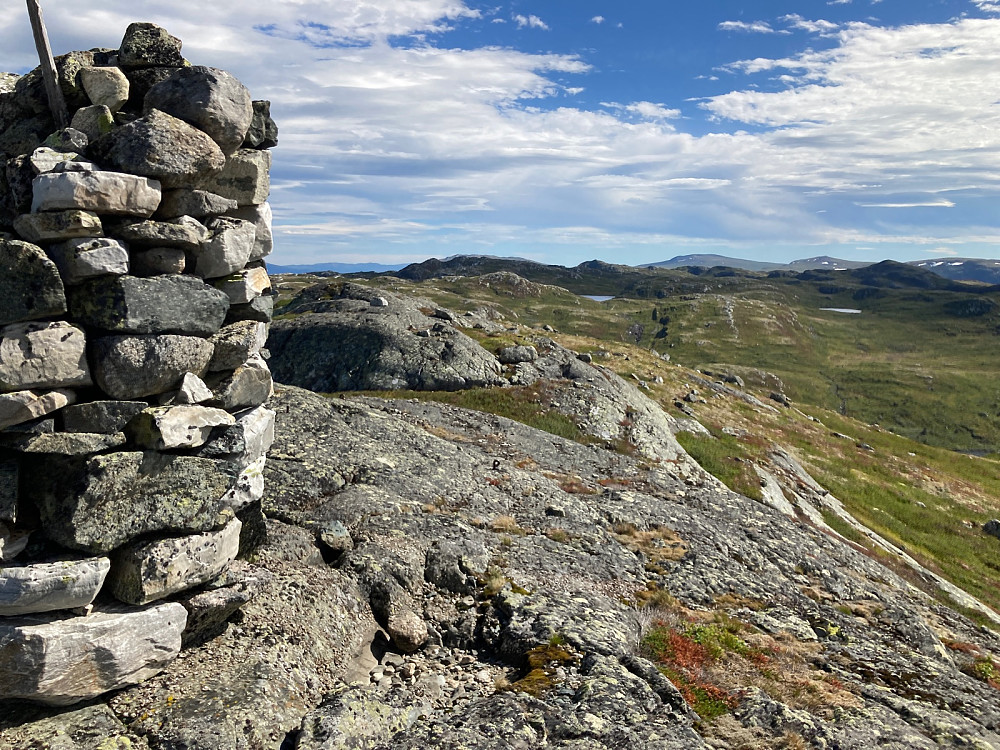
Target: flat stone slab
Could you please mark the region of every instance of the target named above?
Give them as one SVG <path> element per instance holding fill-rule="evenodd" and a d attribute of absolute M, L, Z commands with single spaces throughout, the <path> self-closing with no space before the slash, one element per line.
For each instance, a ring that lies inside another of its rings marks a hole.
<path fill-rule="evenodd" d="M 218 173 L 201 178 L 196 187 L 206 190 L 236 201 L 240 206 L 258 205 L 266 201 L 270 192 L 270 182 L 269 175 L 271 164 L 271 152 L 264 150 L 240 149 L 226 159 L 224 166 Z"/>
<path fill-rule="evenodd" d="M 102 238 L 80 238 L 50 246 L 47 252 L 58 268 L 65 284 L 77 284 L 87 279 L 99 276 L 128 274 L 130 268 L 129 253 L 121 243 L 113 239 Z"/>
<path fill-rule="evenodd" d="M 113 571 L 109 581 L 109 590 L 118 600 L 132 604 L 145 604 L 200 585 L 218 577 L 236 557 L 239 550 L 239 539 L 242 523 L 234 518 L 226 527 L 218 531 L 128 545 L 116 552 Z"/>
<path fill-rule="evenodd" d="M 257 321 L 239 321 L 225 326 L 210 338 L 215 348 L 212 360 L 209 366 L 209 371 L 234 370 L 253 356 L 258 354 L 266 343 L 267 335 L 267 325 Z"/>
<path fill-rule="evenodd" d="M 146 278 L 127 276 L 109 276 L 92 279 L 70 289 L 68 294 L 70 313 L 73 319 L 89 326 L 111 332 L 143 334 L 162 333 L 201 336 L 210 336 L 221 328 L 229 306 L 227 295 L 195 278 L 183 275 L 164 275 Z"/>
<path fill-rule="evenodd" d="M 52 391 L 28 390 L 0 394 L 0 429 L 30 421 L 54 412 L 74 402 L 76 398 L 74 391 L 62 389 L 50 390 Z"/>
<path fill-rule="evenodd" d="M 146 402 L 138 401 L 96 401 L 77 404 L 65 408 L 62 413 L 63 427 L 64 431 L 72 433 L 93 433 L 108 434 L 121 432 L 132 418 L 148 406 Z"/>
<path fill-rule="evenodd" d="M 261 260 L 272 252 L 273 248 L 272 210 L 268 201 L 257 205 L 249 205 L 227 212 L 228 216 L 252 222 L 255 227 L 255 244 L 250 256 L 249 261 Z"/>
<path fill-rule="evenodd" d="M 196 253 L 195 265 L 194 272 L 203 278 L 215 278 L 227 276 L 243 269 L 247 263 L 255 244 L 256 230 L 252 223 L 239 219 L 221 217 L 210 220 L 206 226 L 211 233 L 208 239 L 202 243 Z"/>
<path fill-rule="evenodd" d="M 264 456 L 274 441 L 275 418 L 276 412 L 263 406 L 259 406 L 237 413 L 235 423 L 202 447 L 198 454 L 205 457 L 220 458 L 234 461 L 241 466 L 246 466 Z"/>
<path fill-rule="evenodd" d="M 0 391 L 9 391 L 87 386 L 92 384 L 89 368 L 86 357 L 86 337 L 83 329 L 66 322 L 58 321 L 49 323 L 27 322 L 8 325 L 0 329 Z"/>
<path fill-rule="evenodd" d="M 110 560 L 104 556 L 90 559 L 41 563 L 19 566 L 0 566 L 0 616 L 8 617 L 82 607 L 92 603 L 103 585 L 111 565 Z"/>
<path fill-rule="evenodd" d="M 46 536 L 66 547 L 102 555 L 143 534 L 162 533 L 200 533 L 219 528 L 231 519 L 231 511 L 224 511 L 223 497 L 235 483 L 239 468 L 227 462 L 191 456 L 132 451 L 97 455 L 89 458 L 25 457 L 26 467 L 38 480 L 22 492 L 38 505 Z"/>
<path fill-rule="evenodd" d="M 0 433 L 3 437 L 0 444 L 9 449 L 26 454 L 38 454 L 68 456 L 88 456 L 122 447 L 127 442 L 124 433 L 119 432 L 110 434 L 75 432 L 50 432 L 38 434 L 27 433 L 21 434 Z"/>
<path fill-rule="evenodd" d="M 245 269 L 214 282 L 215 287 L 226 294 L 232 305 L 246 304 L 261 296 L 271 288 L 271 283 L 265 268 L 258 267 Z"/>
<path fill-rule="evenodd" d="M 113 234 L 129 245 L 131 249 L 142 248 L 175 248 L 188 251 L 197 251 L 210 236 L 209 232 L 204 225 L 190 217 L 182 216 L 172 221 L 166 222 L 150 220 L 127 223 L 115 228 Z"/>
<path fill-rule="evenodd" d="M 86 617 L 33 616 L 0 621 L 0 699 L 22 699 L 58 706 L 70 705 L 145 680 L 161 671 L 174 660 L 179 652 L 187 615 L 185 608 L 177 603 L 165 603 L 144 608 L 106 607 Z"/>
<path fill-rule="evenodd" d="M 166 218 L 174 218 L 182 216 L 189 216 L 198 219 L 230 213 L 237 210 L 237 202 L 203 190 L 181 188 L 167 191 L 163 193 L 157 215 Z M 236 218 L 247 219 L 242 215 L 235 215 Z"/>
<path fill-rule="evenodd" d="M 155 180 L 130 174 L 108 171 L 70 172 L 41 174 L 33 180 L 33 193 L 32 212 L 78 209 L 104 214 L 125 215 L 147 217 L 152 215 L 158 207 L 161 196 L 160 184 Z"/>
<path fill-rule="evenodd" d="M 177 388 L 186 373 L 190 372 L 202 377 L 206 373 L 214 348 L 210 342 L 200 337 L 165 334 L 152 336 L 114 336 L 95 339 L 91 346 L 94 380 L 103 392 L 114 399 L 130 400 L 163 393 Z"/>
<path fill-rule="evenodd" d="M 103 235 L 103 226 L 99 217 L 93 212 L 78 210 L 67 210 L 58 212 L 23 214 L 15 219 L 14 228 L 21 237 L 32 243 L 48 243 L 83 237 L 98 237 Z"/>
<path fill-rule="evenodd" d="M 150 407 L 139 413 L 128 425 L 127 432 L 131 440 L 138 446 L 154 450 L 188 449 L 203 445 L 216 427 L 233 425 L 236 419 L 227 412 L 217 408 L 194 405 L 179 405 L 175 406 Z"/>
<path fill-rule="evenodd" d="M 212 388 L 214 397 L 210 404 L 231 411 L 259 406 L 265 403 L 273 391 L 273 380 L 267 364 L 260 356 L 255 356 L 228 376 L 220 374 L 206 381 Z"/>

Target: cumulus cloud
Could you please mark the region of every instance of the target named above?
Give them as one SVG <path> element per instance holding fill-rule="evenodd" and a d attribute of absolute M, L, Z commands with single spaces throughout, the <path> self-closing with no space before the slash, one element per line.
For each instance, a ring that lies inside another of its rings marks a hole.
<path fill-rule="evenodd" d="M 596 15 L 590 19 L 593 23 L 597 24 L 601 24 L 605 21 L 605 17 L 600 15 Z"/>
<path fill-rule="evenodd" d="M 779 20 L 789 23 L 793 29 L 803 30 L 810 33 L 829 34 L 835 31 L 839 28 L 838 24 L 824 20 L 808 20 L 797 14 L 788 14 L 779 18 Z"/>
<path fill-rule="evenodd" d="M 980 10 L 987 13 L 995 13 L 1000 14 L 1000 1 L 996 0 L 972 0 L 972 3 Z"/>
<path fill-rule="evenodd" d="M 530 15 L 526 16 L 518 14 L 513 17 L 516 23 L 519 28 L 534 28 L 544 30 L 549 30 L 549 27 L 542 19 L 535 15 Z"/>

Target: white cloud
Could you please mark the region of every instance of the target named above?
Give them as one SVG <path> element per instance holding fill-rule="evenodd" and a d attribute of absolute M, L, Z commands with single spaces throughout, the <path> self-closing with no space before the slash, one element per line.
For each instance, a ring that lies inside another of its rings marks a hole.
<path fill-rule="evenodd" d="M 544 30 L 549 30 L 549 27 L 542 19 L 535 15 L 530 15 L 526 16 L 518 14 L 513 17 L 514 20 L 519 28 L 534 28 Z"/>
<path fill-rule="evenodd" d="M 596 15 L 590 19 L 593 23 L 597 24 L 601 24 L 605 21 L 605 17 L 600 15 Z"/>
<path fill-rule="evenodd" d="M 949 200 L 938 200 L 936 201 L 910 202 L 864 203 L 859 202 L 855 204 L 862 207 L 891 208 L 907 208 L 936 207 L 953 208 L 956 204 Z"/>
<path fill-rule="evenodd" d="M 1000 0 L 971 0 L 974 5 L 981 11 L 988 13 L 995 13 L 1000 14 Z"/>
<path fill-rule="evenodd" d="M 803 30 L 809 33 L 829 34 L 839 28 L 838 24 L 824 20 L 808 20 L 797 14 L 787 14 L 778 19 L 788 23 L 795 29 Z"/>
<path fill-rule="evenodd" d="M 756 21 L 749 23 L 741 21 L 725 21 L 718 24 L 718 30 L 752 33 L 779 34 L 789 33 L 783 30 L 774 30 L 767 22 L 761 21 Z"/>

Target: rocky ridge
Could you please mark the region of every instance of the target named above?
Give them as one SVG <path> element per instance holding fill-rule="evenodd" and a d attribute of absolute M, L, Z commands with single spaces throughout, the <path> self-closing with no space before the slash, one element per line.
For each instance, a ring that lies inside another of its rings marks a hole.
<path fill-rule="evenodd" d="M 209 638 L 248 598 L 250 586 L 229 568 L 240 552 L 246 553 L 264 520 L 260 510 L 265 454 L 273 438 L 274 412 L 264 406 L 273 386 L 263 353 L 270 313 L 269 283 L 263 259 L 271 250 L 268 167 L 276 133 L 266 102 L 253 102 L 246 88 L 228 72 L 188 64 L 181 55 L 181 41 L 151 23 L 129 25 L 119 49 L 75 52 L 57 57 L 58 79 L 72 112 L 72 127 L 56 130 L 48 110 L 40 72 L 4 77 L 0 93 L 0 506 L 0 704 L 16 699 L 55 705 L 71 705 L 148 679 L 176 659 L 182 646 Z"/>

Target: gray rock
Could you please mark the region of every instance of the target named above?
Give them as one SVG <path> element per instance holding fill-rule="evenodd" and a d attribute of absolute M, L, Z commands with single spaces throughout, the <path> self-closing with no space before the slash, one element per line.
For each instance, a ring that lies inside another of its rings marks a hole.
<path fill-rule="evenodd" d="M 209 236 L 208 231 L 201 223 L 190 217 L 180 217 L 170 222 L 146 221 L 125 223 L 114 228 L 113 234 L 135 248 L 176 248 L 191 251 L 196 251 Z"/>
<path fill-rule="evenodd" d="M 131 256 L 132 275 L 144 277 L 168 274 L 182 274 L 186 267 L 186 255 L 183 249 L 166 247 L 132 251 Z"/>
<path fill-rule="evenodd" d="M 248 261 L 261 260 L 273 251 L 272 211 L 269 203 L 265 202 L 258 205 L 243 206 L 226 212 L 228 216 L 248 221 L 255 225 L 255 242 Z"/>
<path fill-rule="evenodd" d="M 345 283 L 333 299 L 291 306 L 282 311 L 293 313 L 313 310 L 312 314 L 273 322 L 267 343 L 276 380 L 319 391 L 408 389 L 429 390 L 450 390 L 503 383 L 500 364 L 495 357 L 454 327 L 442 323 L 425 338 L 417 337 L 412 330 L 426 328 L 427 318 L 415 301 L 395 298 L 388 308 L 371 308 L 370 290 Z"/>
<path fill-rule="evenodd" d="M 0 238 L 0 266 L 5 270 L 0 276 L 0 324 L 4 324 L 59 315 L 67 311 L 63 284 L 56 266 L 39 247 L 28 243 Z"/>
<path fill-rule="evenodd" d="M 238 519 L 234 519 L 219 531 L 170 538 L 127 545 L 115 553 L 113 570 L 108 582 L 110 592 L 120 601 L 137 605 L 145 604 L 200 585 L 218 577 L 237 556 L 241 524 Z"/>
<path fill-rule="evenodd" d="M 0 394 L 0 429 L 30 421 L 54 412 L 74 402 L 76 398 L 74 391 L 57 389 L 49 391 L 26 390 Z"/>
<path fill-rule="evenodd" d="M 113 401 L 95 401 L 68 406 L 61 412 L 63 430 L 72 433 L 112 434 L 121 432 L 130 420 L 148 406 L 144 401 L 134 401 L 117 400 Z"/>
<path fill-rule="evenodd" d="M 82 328 L 60 321 L 51 323 L 31 322 L 10 324 L 0 329 L 0 391 L 9 391 L 87 386 L 93 384 L 86 358 L 86 338 Z"/>
<path fill-rule="evenodd" d="M 363 687 L 342 687 L 324 698 L 323 703 L 308 714 L 303 720 L 295 745 L 295 750 L 324 750 L 328 748 L 357 748 L 361 750 L 375 747 L 390 742 L 390 738 L 411 727 L 428 708 L 423 705 L 410 703 L 401 698 L 382 700 Z"/>
<path fill-rule="evenodd" d="M 100 218 L 92 212 L 75 210 L 56 212 L 23 214 L 14 220 L 14 228 L 20 236 L 32 243 L 49 243 L 84 237 L 99 237 L 104 233 Z"/>
<path fill-rule="evenodd" d="M 187 648 L 198 645 L 220 634 L 226 625 L 226 621 L 260 592 L 267 582 L 267 577 L 261 575 L 262 571 L 234 564 L 218 579 L 213 581 L 209 589 L 180 597 L 179 600 L 188 612 L 188 619 L 182 638 L 182 647 Z"/>
<path fill-rule="evenodd" d="M 151 407 L 142 411 L 129 422 L 126 432 L 132 442 L 139 447 L 152 450 L 165 450 L 194 448 L 203 445 L 215 427 L 233 425 L 236 419 L 227 412 L 220 409 L 195 405 L 178 405 L 176 406 Z"/>
<path fill-rule="evenodd" d="M 983 532 L 1000 540 L 1000 520 L 992 519 L 994 520 L 987 521 L 983 526 Z"/>
<path fill-rule="evenodd" d="M 0 195 L 3 199 L 3 221 L 6 226 L 12 225 L 17 215 L 29 212 L 32 198 L 31 183 L 35 176 L 34 169 L 28 156 L 20 155 L 7 160 L 3 172 L 3 176 L 6 180 L 6 190 Z"/>
<path fill-rule="evenodd" d="M 198 455 L 213 458 L 221 458 L 235 462 L 242 467 L 261 459 L 274 441 L 275 411 L 261 406 L 237 413 L 235 424 L 217 434 L 199 451 Z"/>
<path fill-rule="evenodd" d="M 30 538 L 30 534 L 25 532 L 12 531 L 5 522 L 0 521 L 0 562 L 11 562 L 21 554 L 27 546 Z"/>
<path fill-rule="evenodd" d="M 110 133 L 114 126 L 114 117 L 111 111 L 106 105 L 94 105 L 82 107 L 73 114 L 70 127 L 84 133 L 90 142 L 94 142 L 102 136 Z"/>
<path fill-rule="evenodd" d="M 189 372 L 184 375 L 176 397 L 176 402 L 180 404 L 199 404 L 212 399 L 212 392 L 202 379 L 192 373 Z"/>
<path fill-rule="evenodd" d="M 499 350 L 498 355 L 499 361 L 503 364 L 515 364 L 523 362 L 532 362 L 536 360 L 538 356 L 537 351 L 534 346 L 519 345 L 515 346 L 506 347 Z"/>
<path fill-rule="evenodd" d="M 185 187 L 198 176 L 221 170 L 227 162 L 218 146 L 208 135 L 180 120 L 155 109 L 141 118 L 117 128 L 92 145 L 91 150 L 100 161 L 109 167 L 158 180 L 163 188 Z"/>
<path fill-rule="evenodd" d="M 203 66 L 182 67 L 168 78 L 150 88 L 144 99 L 144 112 L 156 109 L 181 119 L 207 133 L 217 142 L 224 154 L 232 154 L 242 145 L 253 118 L 253 107 L 249 92 L 243 84 L 228 72 Z"/>
<path fill-rule="evenodd" d="M 259 354 L 267 339 L 267 327 L 264 323 L 253 321 L 242 321 L 224 326 L 209 339 L 215 348 L 212 360 L 209 365 L 209 372 L 228 370 L 235 370 L 253 356 Z"/>
<path fill-rule="evenodd" d="M 115 67 L 93 67 L 80 70 L 80 82 L 93 105 L 102 105 L 106 107 L 112 112 L 117 112 L 129 99 L 129 81 L 125 74 L 119 69 Z"/>
<path fill-rule="evenodd" d="M 226 159 L 224 167 L 216 174 L 201 178 L 196 187 L 212 192 L 236 201 L 240 206 L 261 204 L 267 200 L 270 190 L 270 179 L 271 155 L 269 151 L 246 149 L 240 149 Z"/>
<path fill-rule="evenodd" d="M 260 456 L 242 470 L 234 485 L 223 498 L 223 503 L 225 507 L 231 508 L 234 512 L 239 513 L 261 500 L 264 492 L 264 469 L 266 462 L 266 456 Z"/>
<path fill-rule="evenodd" d="M 237 470 L 225 462 L 189 456 L 164 454 L 148 451 L 103 454 L 88 458 L 26 457 L 26 470 L 38 472 L 38 482 L 27 488 L 27 494 L 38 506 L 46 536 L 65 547 L 102 555 L 143 534 L 160 533 L 199 533 L 219 528 L 231 518 L 231 511 L 224 510 L 221 499 L 235 482 Z"/>
<path fill-rule="evenodd" d="M 47 252 L 58 268 L 63 280 L 66 285 L 76 284 L 96 276 L 129 274 L 129 253 L 119 241 L 102 237 L 76 239 L 50 246 Z"/>
<path fill-rule="evenodd" d="M 107 331 L 138 334 L 167 333 L 201 336 L 210 336 L 221 328 L 228 308 L 228 297 L 193 277 L 181 275 L 163 275 L 149 278 L 139 278 L 131 276 L 101 277 L 86 281 L 68 291 L 70 313 L 73 319 L 89 326 Z"/>
<path fill-rule="evenodd" d="M 245 269 L 235 274 L 216 280 L 213 285 L 226 294 L 232 305 L 246 304 L 263 295 L 271 289 L 271 283 L 265 268 L 258 267 Z"/>
<path fill-rule="evenodd" d="M 206 379 L 206 383 L 212 388 L 214 396 L 210 404 L 231 412 L 241 409 L 259 406 L 267 401 L 273 390 L 272 376 L 266 362 L 261 357 L 257 356 L 250 359 L 229 375 L 217 375 Z"/>
<path fill-rule="evenodd" d="M 270 115 L 270 102 L 266 100 L 253 100 L 253 118 L 244 143 L 244 148 L 263 149 L 272 148 L 277 145 L 278 127 Z"/>
<path fill-rule="evenodd" d="M 44 141 L 43 146 L 51 148 L 57 151 L 83 153 L 87 148 L 89 144 L 89 140 L 85 134 L 72 128 L 67 127 L 56 131 L 50 134 Z"/>
<path fill-rule="evenodd" d="M 156 215 L 166 218 L 175 218 L 181 216 L 188 216 L 200 219 L 207 217 L 222 215 L 237 209 L 237 202 L 206 191 L 183 188 L 164 192 Z M 235 218 L 247 218 L 242 215 Z"/>
<path fill-rule="evenodd" d="M 106 556 L 81 560 L 69 560 L 47 563 L 37 563 L 19 566 L 5 566 L 0 569 L 0 616 L 6 617 L 40 613 L 86 606 L 92 603 L 101 589 L 112 564 Z"/>
<path fill-rule="evenodd" d="M 104 608 L 86 617 L 35 616 L 11 619 L 0 623 L 0 652 L 5 656 L 0 665 L 0 698 L 29 700 L 51 705 L 66 706 L 148 679 L 166 667 L 179 653 L 186 612 L 179 603 L 166 603 L 138 610 L 113 607 Z"/>
<path fill-rule="evenodd" d="M 274 296 L 267 294 L 253 298 L 249 303 L 241 304 L 231 304 L 225 323 L 229 324 L 243 320 L 250 320 L 268 323 L 273 319 Z"/>
<path fill-rule="evenodd" d="M 118 51 L 118 61 L 122 68 L 137 68 L 184 65 L 185 61 L 181 54 L 182 41 L 172 36 L 163 28 L 151 23 L 133 23 L 128 26 Z"/>
<path fill-rule="evenodd" d="M 126 441 L 124 433 L 77 433 L 59 432 L 29 433 L 0 435 L 0 441 L 9 449 L 25 454 L 55 455 L 64 456 L 88 456 L 122 447 Z"/>
<path fill-rule="evenodd" d="M 427 550 L 424 575 L 427 581 L 444 590 L 459 594 L 470 594 L 476 591 L 477 576 L 481 576 L 488 569 L 489 555 L 482 543 L 476 543 L 469 540 L 456 541 L 438 540 Z"/>
<path fill-rule="evenodd" d="M 69 172 L 40 174 L 33 182 L 32 212 L 74 209 L 87 210 L 102 214 L 132 215 L 146 217 L 152 215 L 159 204 L 161 193 L 159 183 L 149 178 L 109 171 L 91 172 Z"/>
<path fill-rule="evenodd" d="M 162 393 L 175 388 L 187 372 L 201 376 L 205 374 L 214 347 L 207 341 L 196 337 L 169 335 L 151 336 L 116 336 L 95 339 L 91 344 L 92 372 L 95 381 L 104 392 L 115 399 L 128 400 Z"/>
<path fill-rule="evenodd" d="M 207 225 L 210 234 L 200 245 L 196 252 L 194 272 L 203 278 L 215 278 L 227 276 L 244 268 L 254 247 L 255 237 L 255 226 L 249 222 L 225 217 L 218 217 L 209 221 Z"/>
<path fill-rule="evenodd" d="M 3 739 L 9 743 L 3 750 L 19 748 L 46 747 L 55 750 L 92 750 L 96 748 L 108 748 L 114 750 L 150 750 L 145 739 L 132 734 L 106 705 L 99 703 L 74 710 L 62 710 L 50 716 L 47 711 L 45 717 L 34 722 L 29 717 L 26 723 L 3 730 Z"/>

